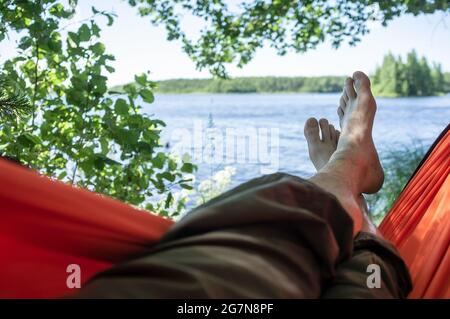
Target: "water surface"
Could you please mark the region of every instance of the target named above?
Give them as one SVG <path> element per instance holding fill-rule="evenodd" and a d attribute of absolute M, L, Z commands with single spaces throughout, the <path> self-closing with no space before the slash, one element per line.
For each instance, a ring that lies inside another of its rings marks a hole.
<path fill-rule="evenodd" d="M 195 126 L 201 123 L 204 129 L 212 124 L 225 137 L 227 128 L 246 129 L 250 128 L 262 133 L 261 129 L 277 129 L 279 133 L 278 146 L 270 144 L 270 135 L 265 154 L 271 149 L 273 156 L 278 149 L 278 170 L 308 178 L 315 171 L 308 159 L 306 140 L 303 135 L 303 125 L 308 117 L 326 118 L 338 128 L 338 117 L 336 113 L 339 98 L 339 94 L 173 94 L 156 95 L 155 103 L 144 108 L 145 112 L 165 121 L 167 125 L 162 134 L 164 142 L 169 142 L 171 149 L 179 149 L 179 137 L 173 138 L 181 132 L 194 134 Z M 436 97 L 404 98 L 377 98 L 378 110 L 374 127 L 374 140 L 381 156 L 390 148 L 411 144 L 414 140 L 421 143 L 428 148 L 450 121 L 450 95 Z M 271 168 L 267 160 L 262 162 L 258 159 L 252 163 L 250 157 L 243 163 L 237 163 L 230 158 L 229 154 L 223 154 L 230 162 L 208 164 L 200 161 L 196 180 L 202 180 L 217 171 L 229 165 L 236 168 L 236 174 L 233 179 L 233 186 L 260 175 L 265 170 L 260 168 Z M 192 136 L 192 140 L 206 139 L 202 136 Z M 257 140 L 264 144 L 261 135 Z M 210 154 L 211 148 L 203 150 Z M 202 145 L 205 149 L 205 140 Z"/>

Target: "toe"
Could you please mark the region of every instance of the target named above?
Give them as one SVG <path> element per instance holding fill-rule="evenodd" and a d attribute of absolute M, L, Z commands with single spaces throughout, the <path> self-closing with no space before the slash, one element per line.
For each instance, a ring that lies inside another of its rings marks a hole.
<path fill-rule="evenodd" d="M 342 129 L 342 123 L 344 115 L 344 112 L 342 108 L 340 106 L 337 110 L 337 115 L 338 113 L 340 126 Z"/>
<path fill-rule="evenodd" d="M 356 71 L 355 73 L 354 71 L 353 78 L 354 84 L 356 91 L 357 92 L 361 90 L 368 89 L 370 90 L 370 81 L 366 74 L 360 71 Z"/>
<path fill-rule="evenodd" d="M 354 82 L 352 78 L 348 77 L 346 80 L 345 84 L 345 88 L 344 89 L 347 95 L 350 99 L 355 99 L 356 97 L 356 93 L 354 87 Z"/>
<path fill-rule="evenodd" d="M 345 100 L 343 94 L 340 99 L 339 103 L 340 109 L 341 107 L 343 111 L 346 107 L 346 103 L 347 104 Z"/>
<path fill-rule="evenodd" d="M 319 123 L 322 135 L 322 141 L 327 141 L 331 139 L 330 134 L 330 132 L 328 120 L 327 120 L 323 118 L 319 120 Z"/>
<path fill-rule="evenodd" d="M 314 143 L 320 141 L 319 130 L 319 126 L 318 121 L 314 118 L 310 118 L 306 121 L 304 129 L 304 134 L 306 138 L 308 143 Z"/>
<path fill-rule="evenodd" d="M 336 130 L 336 146 L 339 141 L 340 135 L 340 131 L 338 130 Z"/>
<path fill-rule="evenodd" d="M 329 128 L 331 141 L 335 141 L 336 139 L 336 131 L 333 125 L 331 124 L 330 123 Z"/>
<path fill-rule="evenodd" d="M 349 101 L 349 96 L 348 96 L 346 91 L 344 88 L 342 95 L 343 98 L 346 103 Z"/>

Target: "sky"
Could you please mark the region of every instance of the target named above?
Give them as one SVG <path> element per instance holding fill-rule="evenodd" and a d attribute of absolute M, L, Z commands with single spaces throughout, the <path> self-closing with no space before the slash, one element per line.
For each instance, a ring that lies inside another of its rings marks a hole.
<path fill-rule="evenodd" d="M 261 48 L 252 61 L 241 69 L 232 66 L 228 69 L 230 76 L 308 76 L 331 75 L 349 75 L 355 70 L 361 70 L 369 73 L 373 72 L 387 52 L 405 56 L 410 50 L 415 49 L 419 55 L 423 55 L 430 61 L 441 63 L 444 71 L 450 72 L 450 14 L 437 13 L 433 15 L 422 15 L 417 17 L 406 15 L 391 21 L 387 27 L 373 25 L 369 34 L 364 36 L 356 46 L 343 45 L 338 50 L 332 49 L 329 43 L 322 44 L 316 49 L 303 54 L 291 53 L 281 57 L 271 48 Z M 113 26 L 104 28 L 101 41 L 106 44 L 107 51 L 117 57 L 113 65 L 117 71 L 110 76 L 109 85 L 128 83 L 133 80 L 135 74 L 150 71 L 152 80 L 160 80 L 174 78 L 203 78 L 211 76 L 207 70 L 196 70 L 195 65 L 182 50 L 180 42 L 168 42 L 164 28 L 151 25 L 148 18 L 139 17 L 135 8 L 131 8 L 127 3 L 119 0 L 105 1 L 83 0 L 74 21 L 78 21 L 91 14 L 90 6 L 95 5 L 98 9 L 112 10 L 118 15 Z M 0 61 L 13 52 L 13 43 L 0 45 Z M 188 18 L 185 25 L 187 32 L 194 34 L 198 27 L 197 22 Z"/>

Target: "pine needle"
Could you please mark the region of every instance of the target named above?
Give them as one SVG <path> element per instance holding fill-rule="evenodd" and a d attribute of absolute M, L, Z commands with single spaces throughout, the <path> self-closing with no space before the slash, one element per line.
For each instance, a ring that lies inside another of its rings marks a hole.
<path fill-rule="evenodd" d="M 10 120 L 20 118 L 31 113 L 31 106 L 26 96 L 18 91 L 12 84 L 5 80 L 0 79 L 0 118 L 1 120 L 5 119 Z"/>

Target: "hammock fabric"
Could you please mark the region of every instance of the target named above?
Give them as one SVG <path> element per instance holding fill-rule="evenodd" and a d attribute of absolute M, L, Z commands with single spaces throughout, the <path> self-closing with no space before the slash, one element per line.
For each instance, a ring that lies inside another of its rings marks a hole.
<path fill-rule="evenodd" d="M 174 222 L 136 209 L 113 199 L 55 181 L 0 158 L 0 298 L 54 298 L 70 294 L 74 290 L 67 288 L 68 265 L 77 264 L 81 269 L 81 284 L 97 273 L 143 252 L 163 235 Z M 450 135 L 448 126 L 417 170 L 380 227 L 382 233 L 396 245 L 410 268 L 415 286 L 411 296 L 417 298 L 450 297 L 450 253 L 448 249 L 450 241 Z"/>
<path fill-rule="evenodd" d="M 66 272 L 69 264 L 79 264 L 81 271 L 81 283 L 86 282 L 95 274 L 110 267 L 114 264 L 130 258 L 146 249 L 166 232 L 173 222 L 149 213 L 140 211 L 130 206 L 115 200 L 44 177 L 30 170 L 5 160 L 0 160 L 0 298 L 47 298 L 60 297 L 74 291 L 67 287 L 66 279 L 74 271 Z"/>
<path fill-rule="evenodd" d="M 385 238 L 393 242 L 409 267 L 413 282 L 413 290 L 410 294 L 409 298 L 450 298 L 450 169 L 450 124 L 438 138 L 425 157 L 388 214 L 380 225 L 380 230 Z"/>

